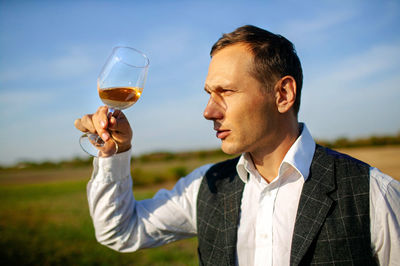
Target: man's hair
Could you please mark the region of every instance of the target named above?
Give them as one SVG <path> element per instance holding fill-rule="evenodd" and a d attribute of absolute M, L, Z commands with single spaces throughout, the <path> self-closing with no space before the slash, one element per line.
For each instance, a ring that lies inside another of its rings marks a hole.
<path fill-rule="evenodd" d="M 268 92 L 272 92 L 273 87 L 278 80 L 283 77 L 288 75 L 293 77 L 295 79 L 297 87 L 297 93 L 295 102 L 293 107 L 296 117 L 298 113 L 300 105 L 300 100 L 303 77 L 301 64 L 296 52 L 293 44 L 283 36 L 274 34 L 263 29 L 251 25 L 247 25 L 238 28 L 234 31 L 223 35 L 213 46 L 210 53 L 211 57 L 217 52 L 230 45 L 242 43 L 248 46 L 254 57 L 254 68 L 249 71 L 260 83 L 264 85 Z"/>

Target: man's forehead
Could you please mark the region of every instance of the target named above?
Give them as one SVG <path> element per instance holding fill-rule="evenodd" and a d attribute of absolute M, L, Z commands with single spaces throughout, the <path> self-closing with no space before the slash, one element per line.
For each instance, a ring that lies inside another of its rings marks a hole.
<path fill-rule="evenodd" d="M 211 62 L 218 60 L 231 61 L 236 61 L 240 60 L 247 61 L 251 61 L 253 60 L 253 56 L 250 50 L 249 49 L 248 45 L 241 43 L 237 43 L 239 44 L 233 44 L 221 49 L 214 53 L 212 57 Z"/>
<path fill-rule="evenodd" d="M 241 44 L 235 44 L 222 49 L 216 52 L 213 56 L 210 63 L 207 76 L 206 83 L 210 86 L 215 83 L 217 83 L 221 86 L 227 86 L 231 83 L 238 79 L 242 78 L 249 75 L 249 70 L 251 69 L 253 61 L 253 56 L 248 50 L 248 48 Z"/>

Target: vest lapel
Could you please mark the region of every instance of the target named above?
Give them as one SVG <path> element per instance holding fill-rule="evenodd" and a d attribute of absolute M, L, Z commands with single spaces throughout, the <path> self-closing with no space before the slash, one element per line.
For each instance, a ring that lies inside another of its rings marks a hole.
<path fill-rule="evenodd" d="M 317 145 L 310 171 L 310 174 L 307 180 L 304 184 L 300 199 L 292 240 L 291 255 L 291 265 L 298 265 L 306 253 L 314 239 L 317 235 L 331 207 L 333 200 L 326 195 L 335 189 L 334 170 L 333 172 L 334 163 L 333 159 L 329 158 L 319 146 Z"/>
<path fill-rule="evenodd" d="M 227 189 L 225 194 L 224 192 L 224 206 L 225 220 L 226 244 L 225 248 L 226 256 L 229 260 L 228 265 L 235 265 L 236 250 L 238 225 L 240 210 L 241 200 L 244 188 L 244 184 L 238 176 L 235 171 L 234 177 L 232 181 L 227 184 Z"/>

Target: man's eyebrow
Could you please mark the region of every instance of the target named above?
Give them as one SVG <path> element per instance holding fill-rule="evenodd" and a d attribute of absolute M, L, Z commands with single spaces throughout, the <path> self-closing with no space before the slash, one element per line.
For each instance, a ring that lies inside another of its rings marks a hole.
<path fill-rule="evenodd" d="M 214 91 L 216 92 L 221 90 L 228 89 L 235 89 L 237 88 L 230 83 L 226 83 L 228 84 L 221 84 L 214 86 L 210 86 L 206 84 L 204 86 L 204 90 L 208 93 L 210 93 Z"/>

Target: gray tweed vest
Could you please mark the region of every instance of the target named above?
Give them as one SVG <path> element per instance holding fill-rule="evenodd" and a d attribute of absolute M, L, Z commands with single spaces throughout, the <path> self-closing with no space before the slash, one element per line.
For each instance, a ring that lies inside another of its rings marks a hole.
<path fill-rule="evenodd" d="M 309 176 L 303 187 L 299 204 L 292 241 L 290 265 L 376 265 L 371 249 L 369 209 L 369 166 L 362 162 L 348 156 L 317 145 L 311 167 Z M 240 207 L 244 184 L 238 176 L 236 170 L 237 158 L 219 163 L 210 168 L 202 182 L 199 191 L 197 205 L 197 219 L 199 248 L 198 249 L 200 265 L 235 265 L 236 245 Z"/>

